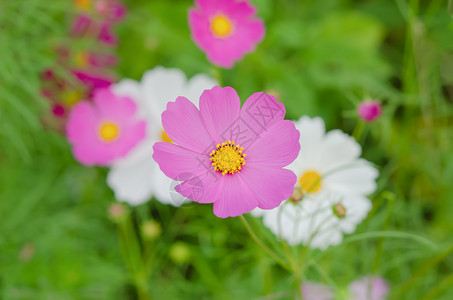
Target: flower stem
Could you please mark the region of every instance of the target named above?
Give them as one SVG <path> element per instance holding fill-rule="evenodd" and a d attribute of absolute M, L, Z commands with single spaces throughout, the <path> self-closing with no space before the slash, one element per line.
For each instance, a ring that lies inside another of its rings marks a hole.
<path fill-rule="evenodd" d="M 133 285 L 135 286 L 139 300 L 151 300 L 152 298 L 149 292 L 147 280 L 148 274 L 142 254 L 139 240 L 137 232 L 136 232 L 132 217 L 129 215 L 118 223 L 118 234 L 124 262 L 128 268 L 131 276 Z"/>
<path fill-rule="evenodd" d="M 274 252 L 266 246 L 263 242 L 255 233 L 243 215 L 240 215 L 239 217 L 249 234 L 256 243 L 270 256 L 279 264 L 284 268 L 290 271 L 292 271 L 291 267 L 281 258 Z"/>
<path fill-rule="evenodd" d="M 365 122 L 361 120 L 360 119 L 356 127 L 353 132 L 353 137 L 355 138 L 357 142 L 360 142 L 360 139 L 364 130 L 365 124 Z"/>

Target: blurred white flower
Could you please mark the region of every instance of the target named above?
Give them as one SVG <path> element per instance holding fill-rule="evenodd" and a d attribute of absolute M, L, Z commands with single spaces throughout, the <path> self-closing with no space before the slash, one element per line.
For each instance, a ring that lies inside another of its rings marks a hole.
<path fill-rule="evenodd" d="M 134 205 L 138 205 L 144 203 L 154 196 L 162 203 L 178 206 L 187 201 L 176 192 L 170 193 L 176 184 L 162 172 L 152 158 L 153 152 L 152 146 L 155 142 L 166 141 L 171 142 L 163 129 L 161 121 L 161 115 L 169 101 L 174 101 L 179 96 L 186 97 L 197 106 L 199 98 L 203 91 L 218 84 L 215 80 L 203 74 L 199 74 L 188 80 L 183 72 L 178 69 L 168 69 L 161 67 L 157 67 L 143 74 L 141 82 L 129 79 L 125 79 L 112 86 L 114 94 L 122 96 L 128 96 L 138 103 L 139 115 L 148 121 L 147 138 L 129 153 L 128 156 L 114 164 L 110 170 L 107 179 L 107 183 L 114 190 L 116 199 Z"/>
<path fill-rule="evenodd" d="M 279 207 L 272 210 L 255 210 L 252 215 L 263 216 L 263 222 L 272 232 L 292 245 L 303 243 L 313 248 L 325 249 L 331 245 L 337 245 L 342 241 L 344 233 L 351 233 L 355 231 L 356 226 L 366 217 L 372 206 L 371 201 L 365 197 L 376 190 L 375 180 L 378 176 L 378 172 L 369 162 L 360 158 L 361 152 L 361 147 L 353 138 L 338 130 L 333 130 L 327 133 L 325 131 L 325 124 L 321 118 L 310 118 L 305 116 L 295 123 L 297 128 L 301 133 L 300 141 L 301 145 L 301 151 L 298 157 L 288 168 L 295 172 L 298 177 L 298 181 L 293 199 L 283 202 Z"/>

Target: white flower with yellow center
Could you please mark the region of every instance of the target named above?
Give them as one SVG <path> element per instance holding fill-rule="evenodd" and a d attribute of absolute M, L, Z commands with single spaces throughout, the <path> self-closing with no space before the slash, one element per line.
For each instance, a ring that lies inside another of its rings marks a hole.
<path fill-rule="evenodd" d="M 115 197 L 120 201 L 127 202 L 132 205 L 138 205 L 146 202 L 153 196 L 163 203 L 178 206 L 185 202 L 184 198 L 177 193 L 172 191 L 177 183 L 165 176 L 152 158 L 154 143 L 162 141 L 172 142 L 163 130 L 161 115 L 169 101 L 173 101 L 179 96 L 184 96 L 198 106 L 198 100 L 203 91 L 211 88 L 217 84 L 215 80 L 203 74 L 199 74 L 188 80 L 183 72 L 178 69 L 166 69 L 162 67 L 157 67 L 143 74 L 141 82 L 129 79 L 123 80 L 113 86 L 114 93 L 121 96 L 128 96 L 136 102 L 139 108 L 139 115 L 148 121 L 147 137 L 123 159 L 113 165 L 108 174 L 107 183 L 115 191 Z"/>
<path fill-rule="evenodd" d="M 300 137 L 301 151 L 298 157 L 288 168 L 294 172 L 298 177 L 294 193 L 290 200 L 283 202 L 279 207 L 272 210 L 256 210 L 252 213 L 256 216 L 263 216 L 263 222 L 272 232 L 292 245 L 301 244 L 308 245 L 312 248 L 326 249 L 329 245 L 337 245 L 342 241 L 343 235 L 354 232 L 357 225 L 366 217 L 372 206 L 371 202 L 366 196 L 375 191 L 378 172 L 368 161 L 360 158 L 361 148 L 355 139 L 338 130 L 333 130 L 327 133 L 325 131 L 325 124 L 321 118 L 311 118 L 304 116 L 295 123 L 296 127 L 301 133 Z"/>

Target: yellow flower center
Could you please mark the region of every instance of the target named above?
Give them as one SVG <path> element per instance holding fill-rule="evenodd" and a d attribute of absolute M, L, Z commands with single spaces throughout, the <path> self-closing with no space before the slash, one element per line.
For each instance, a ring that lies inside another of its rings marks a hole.
<path fill-rule="evenodd" d="M 90 8 L 92 3 L 91 4 L 91 0 L 76 0 L 75 2 L 76 6 L 82 9 L 86 9 Z"/>
<path fill-rule="evenodd" d="M 214 17 L 211 22 L 211 28 L 214 34 L 218 37 L 225 37 L 231 33 L 233 27 L 231 22 L 229 19 L 222 15 L 217 15 L 219 16 Z"/>
<path fill-rule="evenodd" d="M 245 161 L 244 157 L 247 155 L 242 153 L 243 148 L 238 145 L 235 145 L 235 142 L 225 141 L 224 143 L 218 144 L 214 150 L 210 153 L 212 164 L 215 170 L 221 172 L 223 176 L 228 173 L 232 174 L 241 170 L 242 166 L 245 165 Z"/>
<path fill-rule="evenodd" d="M 75 90 L 72 90 L 63 92 L 62 97 L 65 103 L 69 106 L 71 106 L 80 101 L 82 97 L 82 93 L 79 91 Z"/>
<path fill-rule="evenodd" d="M 315 171 L 306 171 L 302 176 L 299 181 L 301 188 L 301 190 L 308 193 L 312 192 L 313 193 L 318 191 L 321 187 L 321 176 Z"/>
<path fill-rule="evenodd" d="M 117 138 L 119 134 L 119 130 L 118 126 L 112 123 L 105 123 L 101 125 L 99 132 L 100 136 L 103 140 L 108 142 L 112 141 Z"/>
<path fill-rule="evenodd" d="M 169 136 L 168 136 L 164 130 L 162 130 L 161 135 L 161 140 L 164 142 L 173 143 L 173 142 Z"/>
<path fill-rule="evenodd" d="M 88 65 L 89 59 L 89 54 L 85 52 L 80 52 L 75 55 L 75 61 L 76 65 L 83 67 Z"/>

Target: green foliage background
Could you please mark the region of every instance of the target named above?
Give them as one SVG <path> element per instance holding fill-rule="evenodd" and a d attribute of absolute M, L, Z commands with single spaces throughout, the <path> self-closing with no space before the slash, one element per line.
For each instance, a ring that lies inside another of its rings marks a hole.
<path fill-rule="evenodd" d="M 436 0 L 316 0 L 254 0 L 259 16 L 265 20 L 267 31 L 265 40 L 231 70 L 214 69 L 191 40 L 187 20 L 187 11 L 193 1 L 130 0 L 125 2 L 129 11 L 127 19 L 118 26 L 120 66 L 116 69 L 119 77 L 139 79 L 144 71 L 157 65 L 180 68 L 189 76 L 202 72 L 217 76 L 221 73 L 224 85 L 235 87 L 242 100 L 255 91 L 276 91 L 287 108 L 289 119 L 297 119 L 302 115 L 323 116 L 328 129 L 340 128 L 351 135 L 358 122 L 355 112 L 356 103 L 369 96 L 384 102 L 384 116 L 377 122 L 366 126 L 360 142 L 363 146 L 363 156 L 380 167 L 379 190 L 373 195 L 374 209 L 354 234 L 345 238 L 343 243 L 324 252 L 310 250 L 306 260 L 305 279 L 332 284 L 343 290 L 355 278 L 371 273 L 380 274 L 392 283 L 391 299 L 451 299 L 453 294 L 453 221 L 453 23 L 448 11 L 448 1 Z M 44 130 L 41 120 L 48 104 L 40 95 L 40 72 L 47 66 L 56 64 L 56 56 L 52 49 L 56 42 L 72 43 L 67 36 L 68 20 L 73 14 L 71 1 L 5 0 L 0 2 L 0 299 L 136 299 L 137 296 L 121 256 L 115 224 L 107 218 L 107 209 L 114 199 L 105 182 L 106 169 L 84 167 L 76 163 L 64 138 L 56 132 Z M 131 211 L 138 227 L 145 220 L 153 218 L 162 225 L 162 235 L 150 245 L 154 252 L 151 277 L 146 283 L 155 299 L 251 299 L 271 295 L 267 299 L 291 299 L 290 290 L 295 287 L 290 275 L 274 263 L 249 237 L 237 218 L 221 219 L 214 217 L 210 205 L 197 205 L 180 208 L 165 206 L 154 200 Z M 253 227 L 278 249 L 279 244 L 259 220 L 250 218 Z M 184 261 L 175 262 L 175 243 L 191 252 Z"/>

